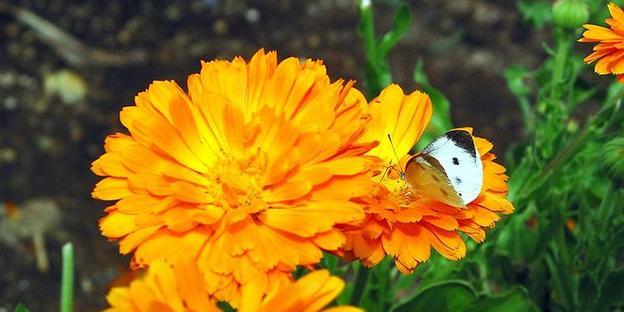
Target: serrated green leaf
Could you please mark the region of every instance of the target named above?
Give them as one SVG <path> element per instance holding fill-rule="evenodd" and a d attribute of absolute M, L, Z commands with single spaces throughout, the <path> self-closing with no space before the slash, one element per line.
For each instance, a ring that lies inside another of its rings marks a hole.
<path fill-rule="evenodd" d="M 428 311 L 437 311 L 442 312 L 447 311 L 452 312 L 459 311 L 472 304 L 477 300 L 477 296 L 476 292 L 472 286 L 465 282 L 457 280 L 447 281 L 426 287 L 418 293 L 393 307 L 390 311 L 395 312 Z"/>

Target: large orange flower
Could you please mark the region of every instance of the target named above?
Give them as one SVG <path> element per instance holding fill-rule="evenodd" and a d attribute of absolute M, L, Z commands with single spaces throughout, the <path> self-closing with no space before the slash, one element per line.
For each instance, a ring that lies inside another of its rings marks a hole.
<path fill-rule="evenodd" d="M 173 311 L 177 312 L 188 311 L 220 311 L 216 304 L 216 300 L 208 296 L 207 287 L 197 267 L 196 263 L 188 260 L 180 261 L 170 265 L 161 260 L 155 260 L 143 277 L 134 280 L 129 287 L 117 287 L 112 289 L 107 296 L 107 300 L 111 307 L 105 311 L 112 312 L 161 312 Z M 281 289 L 273 292 L 253 303 L 238 310 L 244 312 L 258 311 L 263 312 L 297 312 L 301 311 L 312 312 L 320 311 L 340 294 L 345 284 L 340 278 L 332 276 L 325 270 L 319 270 L 308 274 L 295 282 L 289 282 Z M 330 312 L 357 312 L 362 310 L 353 307 L 341 306 L 322 310 Z"/>
<path fill-rule="evenodd" d="M 579 42 L 597 42 L 598 44 L 593 48 L 594 52 L 586 57 L 584 60 L 588 64 L 598 60 L 595 66 L 595 72 L 601 75 L 610 74 L 616 74 L 619 81 L 624 82 L 624 11 L 615 4 L 611 2 L 608 7 L 612 17 L 604 21 L 611 27 L 609 28 L 588 24 L 583 27 L 587 29 L 583 34 L 583 38 L 579 39 Z"/>
<path fill-rule="evenodd" d="M 380 173 L 375 180 L 380 182 L 373 194 L 362 199 L 367 205 L 365 222 L 359 227 L 349 232 L 345 251 L 369 266 L 375 265 L 388 254 L 394 258 L 397 267 L 401 272 L 409 273 L 420 263 L 429 259 L 432 247 L 445 257 L 452 260 L 457 260 L 465 256 L 466 246 L 460 234 L 465 234 L 477 242 L 482 242 L 485 238 L 484 228 L 493 226 L 500 218 L 499 214 L 510 214 L 514 207 L 506 199 L 507 185 L 504 167 L 494 162 L 496 156 L 490 152 L 493 146 L 486 139 L 474 138 L 483 163 L 484 179 L 483 187 L 478 198 L 467 205 L 467 209 L 460 209 L 422 197 L 415 193 L 398 173 L 403 171 L 409 157 L 408 152 L 418 140 L 428 123 L 432 113 L 431 102 L 426 94 L 418 92 L 405 96 L 402 90 L 396 85 L 390 85 L 371 104 L 372 123 L 363 140 L 377 139 L 381 144 L 368 154 L 379 157 L 395 169 Z M 392 137 L 395 153 L 387 135 Z M 397 156 L 402 159 L 397 163 Z"/>
<path fill-rule="evenodd" d="M 376 143 L 360 140 L 370 119 L 366 112 L 366 101 L 360 92 L 341 81 L 331 83 L 321 62 L 308 60 L 302 63 L 297 58 L 289 58 L 278 64 L 276 53 L 259 50 L 248 63 L 241 59 L 203 63 L 201 73 L 189 76 L 187 93 L 172 81 L 155 82 L 135 99 L 135 106 L 124 107 L 119 117 L 130 133 L 109 135 L 105 143 L 106 153 L 93 163 L 92 170 L 105 178 L 97 184 L 93 193 L 94 198 L 118 201 L 106 209 L 107 215 L 99 223 L 104 236 L 120 241 L 120 253 L 134 252 L 133 267 L 144 267 L 158 258 L 172 263 L 180 256 L 195 259 L 206 279 L 209 293 L 236 306 L 240 304 L 242 285 L 261 294 L 289 279 L 288 273 L 298 265 L 309 265 L 319 262 L 323 250 L 336 250 L 345 242 L 344 235 L 334 226 L 359 221 L 364 217 L 362 205 L 351 200 L 369 193 L 374 187 L 368 173 L 379 165 L 376 157 L 364 156 Z"/>

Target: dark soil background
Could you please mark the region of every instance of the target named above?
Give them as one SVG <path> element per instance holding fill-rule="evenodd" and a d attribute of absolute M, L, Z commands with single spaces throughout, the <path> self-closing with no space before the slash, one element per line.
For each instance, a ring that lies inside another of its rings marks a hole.
<path fill-rule="evenodd" d="M 0 311 L 11 311 L 16 303 L 23 302 L 33 311 L 57 311 L 60 286 L 60 248 L 65 241 L 73 241 L 76 251 L 76 282 L 75 305 L 77 311 L 100 310 L 106 306 L 105 295 L 112 283 L 124 283 L 131 277 L 127 270 L 128 257 L 118 255 L 116 247 L 99 234 L 97 223 L 105 203 L 91 199 L 90 192 L 97 179 L 89 169 L 90 163 L 103 152 L 103 140 L 106 135 L 122 129 L 118 120 L 120 107 L 131 104 L 136 93 L 145 89 L 152 80 L 173 79 L 185 86 L 186 76 L 199 70 L 199 61 L 240 55 L 248 59 L 259 47 L 278 50 L 281 57 L 323 58 L 332 79 L 343 78 L 359 80 L 358 86 L 364 88 L 364 58 L 355 29 L 358 21 L 355 0 L 284 1 L 205 0 L 136 2 L 118 0 L 104 1 L 34 0 L 14 1 L 0 0 L 0 204 L 0 256 Z M 411 75 L 417 59 L 422 58 L 431 82 L 451 99 L 454 125 L 475 127 L 477 134 L 492 139 L 501 157 L 508 145 L 522 136 L 522 131 L 516 102 L 507 90 L 502 70 L 513 64 L 535 66 L 543 58 L 541 45 L 544 38 L 524 24 L 516 10 L 514 1 L 458 0 L 423 0 L 410 3 L 414 19 L 410 32 L 390 56 L 396 81 L 408 92 L 415 88 Z M 41 39 L 38 29 L 27 25 L 3 6 L 25 9 L 48 21 L 80 42 L 77 46 Z M 49 272 L 41 272 L 37 267 L 32 234 L 38 231 L 43 233 L 50 262 Z M 376 3 L 377 31 L 387 30 L 398 1 L 387 0 Z M 39 210 L 33 200 L 47 203 L 47 209 Z"/>

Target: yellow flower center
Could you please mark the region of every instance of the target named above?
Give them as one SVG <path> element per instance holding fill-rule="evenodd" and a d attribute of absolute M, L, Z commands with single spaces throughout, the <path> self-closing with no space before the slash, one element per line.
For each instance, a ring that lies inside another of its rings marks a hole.
<path fill-rule="evenodd" d="M 402 176 L 400 171 L 395 166 L 389 168 L 388 172 L 381 181 L 381 185 L 382 183 L 390 193 L 389 199 L 393 202 L 399 204 L 400 207 L 407 207 L 413 202 L 419 199 L 421 197 L 413 192 L 412 188 L 409 184 Z"/>
<path fill-rule="evenodd" d="M 207 187 L 207 192 L 217 205 L 222 207 L 225 211 L 238 210 L 243 210 L 249 213 L 253 213 L 261 211 L 266 208 L 266 204 L 262 201 L 261 196 L 263 190 L 261 186 L 262 171 L 260 165 L 253 159 L 246 161 L 240 161 L 228 158 L 218 160 L 209 171 L 209 179 L 210 183 Z"/>

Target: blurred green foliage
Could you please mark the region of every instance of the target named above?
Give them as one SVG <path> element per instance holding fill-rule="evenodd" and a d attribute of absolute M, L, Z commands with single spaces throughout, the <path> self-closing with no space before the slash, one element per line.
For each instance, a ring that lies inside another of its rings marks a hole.
<path fill-rule="evenodd" d="M 19 303 L 15 306 L 14 311 L 15 312 L 29 312 L 29 311 L 24 304 L 20 303 Z"/>
<path fill-rule="evenodd" d="M 614 81 L 606 86 L 588 65 L 583 64 L 583 54 L 578 52 L 576 40 L 581 36 L 582 28 L 562 28 L 552 23 L 552 0 L 517 0 L 516 6 L 527 25 L 552 34 L 544 46 L 548 56 L 540 66 L 532 69 L 513 64 L 503 74 L 510 90 L 516 97 L 524 122 L 524 137 L 515 142 L 505 159 L 509 177 L 509 196 L 517 210 L 489 232 L 486 242 L 480 245 L 470 242 L 467 259 L 452 263 L 437 255 L 418 267 L 414 273 L 408 276 L 399 274 L 388 259 L 365 273 L 368 277 L 359 305 L 369 311 L 568 311 L 604 311 L 621 310 L 624 306 L 624 216 L 622 211 L 624 176 L 624 114 L 621 108 L 624 86 Z M 361 22 L 359 28 L 367 58 L 367 83 L 369 95 L 376 94 L 393 80 L 388 61 L 389 52 L 409 27 L 411 16 L 403 5 L 397 11 L 393 29 L 379 39 L 375 34 L 372 6 L 369 1 L 360 1 Z M 451 128 L 449 99 L 428 83 L 422 62 L 418 61 L 413 80 L 432 98 L 434 114 L 422 144 Z M 359 264 L 347 265 L 329 256 L 330 268 L 336 273 L 352 277 L 359 282 L 349 284 L 337 303 L 347 303 L 362 281 Z M 586 1 L 592 23 L 602 25 L 608 16 L 607 1 Z"/>

